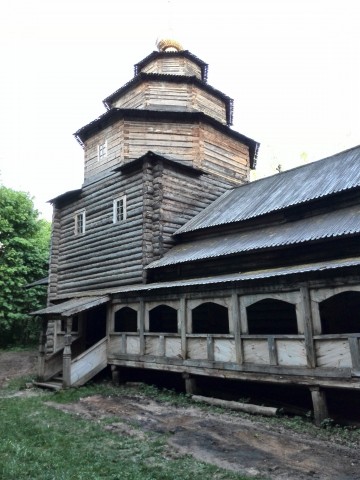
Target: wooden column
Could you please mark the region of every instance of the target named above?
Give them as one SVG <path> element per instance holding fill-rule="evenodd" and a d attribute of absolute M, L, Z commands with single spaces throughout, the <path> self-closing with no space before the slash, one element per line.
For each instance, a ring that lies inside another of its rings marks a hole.
<path fill-rule="evenodd" d="M 305 346 L 307 362 L 307 366 L 310 368 L 316 368 L 316 357 L 313 338 L 313 331 L 311 309 L 310 296 L 308 288 L 302 286 L 300 290 L 301 295 L 302 307 L 303 314 L 304 334 Z"/>
<path fill-rule="evenodd" d="M 230 310 L 232 317 L 233 332 L 234 336 L 235 346 L 236 362 L 242 365 L 243 361 L 243 355 L 241 335 L 240 309 L 239 306 L 239 298 L 236 292 L 233 292 L 231 298 L 231 308 Z"/>
<path fill-rule="evenodd" d="M 112 383 L 116 386 L 120 384 L 125 383 L 126 380 L 125 379 L 124 372 L 122 372 L 123 369 L 116 365 L 111 365 Z"/>
<path fill-rule="evenodd" d="M 355 376 L 360 376 L 360 353 L 359 338 L 354 336 L 355 337 L 350 336 L 348 340 L 349 342 L 350 351 L 352 363 L 352 374 Z"/>
<path fill-rule="evenodd" d="M 326 396 L 324 390 L 321 390 L 320 387 L 315 386 L 310 388 L 310 390 L 313 404 L 315 425 L 320 426 L 322 421 L 329 417 L 328 409 L 327 407 Z"/>
<path fill-rule="evenodd" d="M 182 297 L 181 299 L 180 297 L 179 316 L 180 329 L 181 337 L 181 355 L 184 361 L 187 357 L 187 348 L 186 341 L 187 343 L 186 332 L 187 319 L 186 316 L 186 301 L 185 297 Z"/>
<path fill-rule="evenodd" d="M 38 368 L 38 379 L 44 381 L 45 379 L 45 366 L 46 348 L 46 344 L 47 336 L 46 335 L 48 323 L 48 319 L 44 317 L 42 318 L 41 319 L 41 328 L 39 340 L 39 345 Z"/>
<path fill-rule="evenodd" d="M 187 394 L 193 395 L 197 394 L 197 386 L 195 377 L 187 373 L 183 373 L 182 375 L 185 381 L 185 389 Z"/>
<path fill-rule="evenodd" d="M 144 300 L 140 300 L 139 305 L 139 322 L 140 350 L 140 355 L 144 355 L 145 353 L 145 339 L 144 335 L 145 325 L 145 305 Z"/>
<path fill-rule="evenodd" d="M 72 327 L 72 317 L 68 317 L 66 320 L 66 332 L 64 338 L 63 364 L 63 388 L 67 388 L 71 386 L 71 349 L 72 337 L 71 333 Z"/>

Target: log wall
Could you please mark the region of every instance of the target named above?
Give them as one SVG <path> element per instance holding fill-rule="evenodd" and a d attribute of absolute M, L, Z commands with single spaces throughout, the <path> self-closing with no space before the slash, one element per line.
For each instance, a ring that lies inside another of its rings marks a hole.
<path fill-rule="evenodd" d="M 201 68 L 197 64 L 186 58 L 180 57 L 169 57 L 168 58 L 164 57 L 161 57 L 154 60 L 145 65 L 140 72 L 149 73 L 169 74 L 176 75 L 195 76 L 201 80 Z"/>
<path fill-rule="evenodd" d="M 85 182 L 105 173 L 122 164 L 141 157 L 150 150 L 160 155 L 167 156 L 174 159 L 180 163 L 201 168 L 205 172 L 210 173 L 232 184 L 236 182 L 240 184 L 249 181 L 249 148 L 238 140 L 208 124 L 202 123 L 163 121 L 154 119 L 134 120 L 127 119 L 118 121 L 85 141 Z M 107 156 L 99 161 L 98 157 L 98 145 L 107 142 Z"/>
<path fill-rule="evenodd" d="M 135 108 L 161 110 L 166 109 L 189 111 L 200 111 L 226 125 L 226 106 L 224 101 L 197 86 L 190 83 L 180 83 L 161 81 L 146 81 L 136 86 L 116 100 L 111 106 L 117 108 Z"/>

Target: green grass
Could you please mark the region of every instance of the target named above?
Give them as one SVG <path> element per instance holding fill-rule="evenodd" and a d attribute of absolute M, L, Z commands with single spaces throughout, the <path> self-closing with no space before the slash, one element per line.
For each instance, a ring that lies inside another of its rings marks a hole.
<path fill-rule="evenodd" d="M 165 448 L 165 439 L 151 437 L 143 440 L 109 431 L 103 428 L 107 420 L 95 421 L 86 420 L 78 416 L 68 414 L 45 405 L 46 400 L 65 402 L 74 401 L 83 396 L 95 394 L 116 395 L 116 390 L 113 386 L 92 386 L 53 394 L 51 393 L 34 397 L 26 397 L 0 398 L 0 423 L 1 427 L 0 446 L 0 479 L 5 480 L 90 480 L 104 479 L 115 480 L 173 480 L 177 479 L 202 480 L 206 479 L 227 480 L 245 480 L 245 477 L 199 462 L 188 456 L 173 458 L 168 455 L 169 450 Z"/>

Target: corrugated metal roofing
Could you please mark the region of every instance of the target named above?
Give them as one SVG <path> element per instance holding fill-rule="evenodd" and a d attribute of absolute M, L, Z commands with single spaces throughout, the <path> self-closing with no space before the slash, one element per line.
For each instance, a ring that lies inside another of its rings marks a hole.
<path fill-rule="evenodd" d="M 150 264 L 145 268 L 155 268 L 203 259 L 223 256 L 238 253 L 302 243 L 327 238 L 356 234 L 360 233 L 360 205 L 342 209 L 332 212 L 307 218 L 301 220 L 254 230 L 233 233 L 180 244 L 173 248 L 160 259 Z"/>
<path fill-rule="evenodd" d="M 31 313 L 33 315 L 48 316 L 55 315 L 59 315 L 63 317 L 68 317 L 78 313 L 100 305 L 109 301 L 109 296 L 97 296 L 76 298 L 54 305 L 48 307 Z"/>
<path fill-rule="evenodd" d="M 323 271 L 342 268 L 360 266 L 360 258 L 352 258 L 350 259 L 335 260 L 331 261 L 277 268 L 273 269 L 223 275 L 218 276 L 206 277 L 162 283 L 161 282 L 149 284 L 124 286 L 112 291 L 112 294 L 132 292 L 141 292 L 162 289 L 167 289 L 179 287 L 208 285 L 235 282 L 239 282 L 264 279 L 281 276 L 285 276 L 311 272 Z"/>
<path fill-rule="evenodd" d="M 247 184 L 226 192 L 218 199 L 179 229 L 176 234 L 188 232 L 215 226 L 237 222 L 260 216 L 275 211 L 323 197 L 360 186 L 360 145 L 352 149 L 339 153 L 331 157 Z"/>

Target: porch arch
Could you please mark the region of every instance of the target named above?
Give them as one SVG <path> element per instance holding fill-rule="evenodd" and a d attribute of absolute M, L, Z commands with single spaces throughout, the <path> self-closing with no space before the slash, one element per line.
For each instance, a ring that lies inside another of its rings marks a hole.
<path fill-rule="evenodd" d="M 336 294 L 327 298 L 319 303 L 319 311 L 322 334 L 360 333 L 360 292 L 355 290 L 347 290 Z"/>
<path fill-rule="evenodd" d="M 160 333 L 178 333 L 178 316 L 177 309 L 165 304 L 161 304 L 149 310 L 149 332 Z"/>
<path fill-rule="evenodd" d="M 207 301 L 199 305 L 192 309 L 191 313 L 192 329 L 192 333 L 197 334 L 229 334 L 229 315 L 227 307 L 218 303 Z"/>
<path fill-rule="evenodd" d="M 137 311 L 129 306 L 124 306 L 115 312 L 114 317 L 114 332 L 137 332 L 138 330 Z"/>
<path fill-rule="evenodd" d="M 246 307 L 246 311 L 248 328 L 248 334 L 262 334 L 266 335 L 285 334 L 298 334 L 298 327 L 296 305 L 287 301 L 273 298 L 264 298 Z"/>

